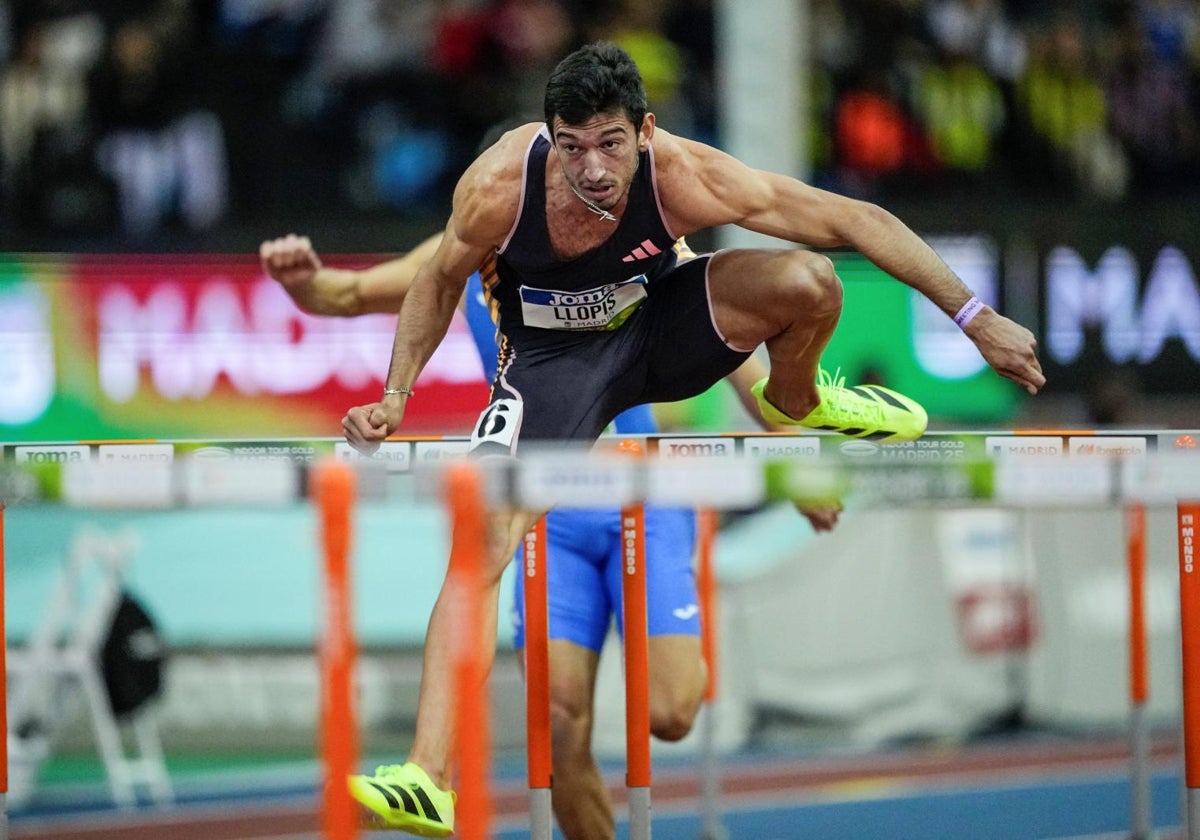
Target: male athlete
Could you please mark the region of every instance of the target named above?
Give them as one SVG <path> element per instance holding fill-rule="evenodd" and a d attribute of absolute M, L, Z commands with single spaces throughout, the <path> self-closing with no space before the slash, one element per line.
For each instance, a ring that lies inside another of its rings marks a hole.
<path fill-rule="evenodd" d="M 982 304 L 929 247 L 898 219 L 876 206 L 829 193 L 778 174 L 755 170 L 712 147 L 672 135 L 656 126 L 635 63 L 613 44 L 594 44 L 571 53 L 552 72 L 545 92 L 545 122 L 511 131 L 475 161 L 459 180 L 442 243 L 420 270 L 402 309 L 382 401 L 350 408 L 342 423 L 347 441 L 368 453 L 399 426 L 416 377 L 445 333 L 469 274 L 494 255 L 497 273 L 490 292 L 499 303 L 500 367 L 487 416 L 504 413 L 506 424 L 481 423 L 471 441 L 474 453 L 514 454 L 523 440 L 593 441 L 617 413 L 634 404 L 679 400 L 697 394 L 740 365 L 759 344 L 767 345 L 771 375 L 754 386 L 763 414 L 770 420 L 885 440 L 915 438 L 925 431 L 925 412 L 912 400 L 873 385 L 847 389 L 819 374 L 819 359 L 837 323 L 842 303 L 840 283 L 828 258 L 803 250 L 729 250 L 679 263 L 671 243 L 702 228 L 728 224 L 815 247 L 854 247 L 893 277 L 922 293 L 956 321 L 994 369 L 1035 394 L 1044 383 L 1031 332 Z M 453 733 L 451 645 L 458 615 L 451 590 L 444 588 L 429 620 L 415 740 L 408 763 L 387 769 L 375 782 L 417 791 L 443 814 L 453 811 L 449 759 Z M 540 512 L 512 509 L 496 515 L 497 539 L 488 559 L 485 610 L 472 618 L 494 640 L 498 584 L 513 550 Z M 393 825 L 415 833 L 446 830 L 406 821 L 404 809 L 359 796 Z"/>
<path fill-rule="evenodd" d="M 618 510 L 614 509 L 553 511 L 547 517 L 550 652 L 554 789 L 551 801 L 561 830 L 568 840 L 612 837 L 615 831 L 612 804 L 591 750 L 594 691 L 600 654 L 612 615 L 620 621 L 622 549 Z M 648 507 L 646 515 L 649 628 L 652 732 L 659 738 L 676 741 L 689 733 L 700 703 L 706 675 L 699 642 L 700 623 L 693 565 L 695 522 L 692 510 Z M 437 249 L 441 234 L 430 238 L 404 256 L 360 271 L 325 268 L 308 238 L 291 235 L 264 242 L 259 248 L 263 267 L 283 287 L 301 309 L 314 314 L 347 316 L 398 311 L 419 267 Z M 495 327 L 478 273 L 474 272 L 460 303 L 490 382 L 496 375 Z M 657 431 L 649 406 L 637 406 L 622 413 L 613 422 L 619 434 L 648 434 Z M 752 357 L 729 378 L 751 413 L 757 413 L 749 388 L 762 374 L 762 366 Z M 523 576 L 516 576 L 514 615 L 517 650 L 523 650 Z M 816 530 L 827 530 L 835 524 L 837 509 L 804 511 Z M 360 793 L 387 802 L 385 793 L 371 787 L 371 780 L 358 776 L 353 783 Z M 682 241 L 675 246 L 684 258 L 694 256 Z M 386 825 L 391 806 L 378 820 Z M 435 823 L 427 813 L 418 818 Z"/>

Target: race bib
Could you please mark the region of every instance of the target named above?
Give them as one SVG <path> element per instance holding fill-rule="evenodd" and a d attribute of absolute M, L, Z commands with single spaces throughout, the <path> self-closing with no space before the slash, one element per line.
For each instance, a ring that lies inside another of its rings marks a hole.
<path fill-rule="evenodd" d="M 482 445 L 492 449 L 498 446 L 511 451 L 514 445 L 516 434 L 520 427 L 523 410 L 523 402 L 513 399 L 502 398 L 494 401 L 483 411 L 472 433 L 469 450 L 473 452 Z"/>
<path fill-rule="evenodd" d="M 643 274 L 630 279 L 589 290 L 572 292 L 539 289 L 526 286 L 520 288 L 524 325 L 559 330 L 615 330 L 647 296 L 646 287 L 647 277 Z"/>

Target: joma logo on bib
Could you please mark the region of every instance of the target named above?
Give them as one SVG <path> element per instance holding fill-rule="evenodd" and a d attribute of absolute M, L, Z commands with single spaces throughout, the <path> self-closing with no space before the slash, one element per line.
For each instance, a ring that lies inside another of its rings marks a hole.
<path fill-rule="evenodd" d="M 643 274 L 628 280 L 588 290 L 573 292 L 539 289 L 522 285 L 520 290 L 523 320 L 527 326 L 564 330 L 616 329 L 647 295 L 645 287 L 647 277 Z"/>

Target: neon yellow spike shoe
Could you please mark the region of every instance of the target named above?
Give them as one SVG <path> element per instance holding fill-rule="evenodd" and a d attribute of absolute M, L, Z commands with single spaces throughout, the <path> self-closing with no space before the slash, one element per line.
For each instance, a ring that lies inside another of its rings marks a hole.
<path fill-rule="evenodd" d="M 388 765 L 377 767 L 373 776 L 355 775 L 348 777 L 347 784 L 352 797 L 361 805 L 362 827 L 370 829 L 397 830 L 424 837 L 447 837 L 453 834 L 456 795 L 453 791 L 439 789 L 418 765 L 409 762 L 402 765 Z"/>
<path fill-rule="evenodd" d="M 819 372 L 817 388 L 821 398 L 820 404 L 804 418 L 796 419 L 781 411 L 767 400 L 763 393 L 767 379 L 760 380 L 751 389 L 766 420 L 774 424 L 792 425 L 837 432 L 847 436 L 879 441 L 901 441 L 918 439 L 927 427 L 927 412 L 916 402 L 892 390 L 876 385 L 862 385 L 844 388 L 844 377 L 833 378 L 823 368 Z"/>

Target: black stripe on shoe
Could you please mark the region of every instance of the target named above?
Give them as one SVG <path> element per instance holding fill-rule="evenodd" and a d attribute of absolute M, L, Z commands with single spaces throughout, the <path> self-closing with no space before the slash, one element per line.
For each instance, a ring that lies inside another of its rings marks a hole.
<path fill-rule="evenodd" d="M 401 807 L 400 801 L 397 798 L 389 789 L 372 780 L 367 780 L 370 785 L 382 795 L 390 808 L 395 810 Z"/>
<path fill-rule="evenodd" d="M 388 787 L 398 794 L 403 801 L 405 811 L 415 816 L 420 816 L 421 814 L 416 802 L 410 794 L 408 790 L 402 786 L 397 784 L 393 784 Z"/>
<path fill-rule="evenodd" d="M 401 810 L 403 802 L 403 810 L 415 816 L 421 816 L 416 803 L 410 795 L 402 787 L 395 785 L 384 786 L 372 780 L 368 780 L 369 784 L 383 795 L 390 808 L 394 810 Z"/>
<path fill-rule="evenodd" d="M 878 398 L 899 409 L 912 413 L 910 408 L 884 389 L 874 386 L 867 385 L 862 387 L 874 394 Z"/>
<path fill-rule="evenodd" d="M 439 822 L 443 822 L 442 818 L 426 792 L 420 786 L 412 786 L 412 792 L 420 802 L 427 818 L 433 821 Z"/>
<path fill-rule="evenodd" d="M 880 430 L 868 435 L 864 435 L 861 439 L 868 440 L 880 440 L 888 438 L 892 436 L 894 432 L 890 430 Z"/>

